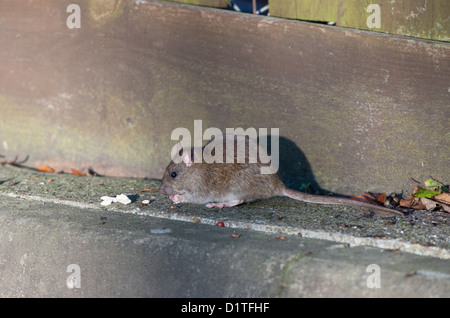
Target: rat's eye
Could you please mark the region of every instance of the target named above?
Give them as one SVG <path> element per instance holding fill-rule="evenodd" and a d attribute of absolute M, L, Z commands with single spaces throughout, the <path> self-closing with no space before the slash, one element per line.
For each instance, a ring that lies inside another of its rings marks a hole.
<path fill-rule="evenodd" d="M 170 174 L 171 178 L 176 178 L 177 176 L 177 172 L 173 172 Z"/>

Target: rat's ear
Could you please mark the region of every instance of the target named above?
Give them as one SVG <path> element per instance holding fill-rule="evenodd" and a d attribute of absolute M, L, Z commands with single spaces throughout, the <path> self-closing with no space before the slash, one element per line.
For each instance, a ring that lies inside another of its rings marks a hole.
<path fill-rule="evenodd" d="M 190 151 L 188 151 L 184 149 L 183 150 L 182 156 L 182 160 L 186 165 L 187 166 L 191 166 L 193 162 L 190 154 Z"/>
<path fill-rule="evenodd" d="M 193 161 L 190 154 L 191 152 L 190 147 L 183 147 L 181 146 L 181 142 L 178 142 L 172 149 L 171 155 L 172 157 L 172 161 L 176 164 L 182 163 L 182 162 L 186 164 L 186 166 L 191 166 L 193 162 Z"/>

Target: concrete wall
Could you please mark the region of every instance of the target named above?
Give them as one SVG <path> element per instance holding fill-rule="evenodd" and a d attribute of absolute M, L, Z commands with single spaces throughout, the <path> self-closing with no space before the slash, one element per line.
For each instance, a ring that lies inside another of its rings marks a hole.
<path fill-rule="evenodd" d="M 290 186 L 296 187 L 305 182 L 339 193 L 361 193 L 365 191 L 399 191 L 412 188 L 407 178 L 423 179 L 429 176 L 449 181 L 450 48 L 447 44 L 243 14 L 221 10 L 154 1 L 77 1 L 81 9 L 81 28 L 68 29 L 66 21 L 70 14 L 65 10 L 73 1 L 52 0 L 30 1 L 2 0 L 0 6 L 0 153 L 10 159 L 29 155 L 28 165 L 36 167 L 43 164 L 68 171 L 89 166 L 101 174 L 160 178 L 169 159 L 172 146 L 171 133 L 177 126 L 192 129 L 194 120 L 203 119 L 203 127 L 280 128 L 281 173 Z"/>

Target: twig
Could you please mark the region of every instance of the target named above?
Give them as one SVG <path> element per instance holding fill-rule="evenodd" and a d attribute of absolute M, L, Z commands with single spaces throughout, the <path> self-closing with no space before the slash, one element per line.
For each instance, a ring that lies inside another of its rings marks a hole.
<path fill-rule="evenodd" d="M 33 170 L 37 170 L 35 168 L 29 167 L 22 164 L 29 160 L 29 155 L 26 156 L 24 160 L 20 161 L 16 161 L 18 160 L 18 154 L 13 160 L 7 161 L 9 160 L 5 160 L 1 162 L 0 163 L 3 165 L 9 165 L 17 167 L 29 169 Z"/>
<path fill-rule="evenodd" d="M 140 193 L 150 191 L 159 191 L 159 189 L 153 188 L 147 188 L 143 189 L 137 192 Z"/>

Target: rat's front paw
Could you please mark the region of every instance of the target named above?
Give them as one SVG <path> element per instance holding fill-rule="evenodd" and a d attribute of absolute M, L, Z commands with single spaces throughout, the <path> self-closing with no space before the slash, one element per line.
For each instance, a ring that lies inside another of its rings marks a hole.
<path fill-rule="evenodd" d="M 174 203 L 180 203 L 184 202 L 185 198 L 183 195 L 177 194 L 175 195 L 171 195 L 170 198 L 173 202 Z"/>

